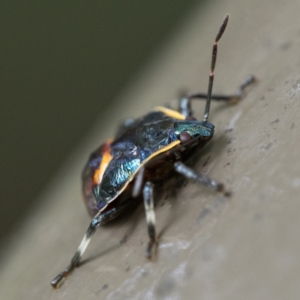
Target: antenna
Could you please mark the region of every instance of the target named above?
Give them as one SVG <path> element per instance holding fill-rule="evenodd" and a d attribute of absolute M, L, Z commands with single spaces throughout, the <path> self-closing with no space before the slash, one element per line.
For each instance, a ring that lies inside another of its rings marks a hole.
<path fill-rule="evenodd" d="M 212 54 L 211 67 L 211 71 L 209 77 L 209 82 L 208 89 L 207 98 L 203 121 L 206 122 L 208 119 L 210 108 L 210 104 L 211 100 L 212 90 L 214 78 L 214 71 L 216 62 L 217 54 L 217 44 L 220 39 L 222 36 L 226 28 L 229 18 L 229 14 L 227 14 L 224 19 L 224 20 L 216 37 L 213 45 Z"/>

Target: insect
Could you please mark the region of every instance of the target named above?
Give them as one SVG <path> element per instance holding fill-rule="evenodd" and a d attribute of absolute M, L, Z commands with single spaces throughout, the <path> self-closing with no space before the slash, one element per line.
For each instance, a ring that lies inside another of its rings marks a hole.
<path fill-rule="evenodd" d="M 142 194 L 143 196 L 149 239 L 145 255 L 150 258 L 157 243 L 153 192 L 155 183 L 166 178 L 174 171 L 182 175 L 188 179 L 192 179 L 215 191 L 225 192 L 224 185 L 201 173 L 196 172 L 182 162 L 187 158 L 197 149 L 203 147 L 214 135 L 214 125 L 208 121 L 211 100 L 224 101 L 230 103 L 236 103 L 244 96 L 246 87 L 255 81 L 254 76 L 249 76 L 241 85 L 236 93 L 232 95 L 212 95 L 212 91 L 217 53 L 217 45 L 225 30 L 230 16 L 226 15 L 213 44 L 211 64 L 211 69 L 207 94 L 201 93 L 191 93 L 181 98 L 178 111 L 173 110 L 166 107 L 157 107 L 151 112 L 142 117 L 124 124 L 113 139 L 108 141 L 92 153 L 83 172 L 83 192 L 86 205 L 89 212 L 93 217 L 84 237 L 67 268 L 54 278 L 50 284 L 57 289 L 62 283 L 64 278 L 68 276 L 78 264 L 92 237 L 98 227 L 115 218 L 126 210 L 130 210 L 137 200 L 137 196 Z M 197 121 L 192 113 L 191 102 L 195 99 L 206 99 L 203 121 Z"/>

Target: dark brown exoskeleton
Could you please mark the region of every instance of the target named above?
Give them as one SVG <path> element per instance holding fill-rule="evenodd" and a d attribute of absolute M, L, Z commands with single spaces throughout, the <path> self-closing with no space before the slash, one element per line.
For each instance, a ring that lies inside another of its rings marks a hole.
<path fill-rule="evenodd" d="M 226 15 L 213 45 L 211 67 L 208 90 L 207 94 L 199 93 L 189 93 L 180 100 L 179 112 L 165 107 L 157 107 L 151 112 L 140 118 L 125 123 L 113 139 L 108 141 L 92 153 L 83 173 L 83 190 L 85 202 L 89 211 L 93 218 L 82 241 L 66 269 L 54 278 L 51 283 L 54 288 L 58 288 L 66 276 L 77 266 L 93 235 L 98 227 L 115 218 L 126 210 L 130 209 L 139 195 L 143 195 L 149 239 L 149 243 L 146 250 L 146 256 L 150 258 L 157 244 L 153 192 L 154 184 L 165 178 L 174 171 L 189 179 L 196 181 L 215 191 L 226 192 L 223 185 L 202 173 L 198 173 L 186 166 L 183 162 L 195 149 L 205 145 L 212 137 L 214 132 L 214 125 L 208 122 L 211 100 L 224 101 L 230 103 L 236 103 L 244 96 L 245 88 L 255 80 L 253 76 L 249 76 L 241 85 L 235 95 L 212 95 L 212 90 L 214 78 L 214 72 L 217 54 L 217 44 L 224 32 L 230 16 Z M 203 121 L 197 121 L 194 117 L 191 107 L 192 99 L 206 99 L 206 104 Z"/>

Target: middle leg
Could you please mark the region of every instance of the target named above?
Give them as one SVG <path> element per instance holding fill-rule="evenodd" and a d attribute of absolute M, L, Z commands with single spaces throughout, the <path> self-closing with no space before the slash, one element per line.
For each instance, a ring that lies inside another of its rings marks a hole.
<path fill-rule="evenodd" d="M 153 187 L 152 183 L 148 182 L 145 183 L 143 191 L 144 203 L 144 204 L 146 215 L 146 220 L 148 228 L 149 242 L 146 251 L 146 257 L 151 259 L 153 250 L 154 245 L 156 248 L 157 244 L 157 241 L 155 223 L 154 201 L 153 196 Z"/>
<path fill-rule="evenodd" d="M 103 225 L 129 209 L 136 205 L 137 201 L 126 201 L 120 204 L 116 207 L 114 207 L 104 212 L 100 212 L 94 217 L 89 226 L 85 234 L 83 239 L 74 255 L 71 260 L 70 264 L 65 268 L 65 270 L 60 273 L 53 279 L 51 283 L 52 287 L 56 289 L 60 287 L 65 278 L 79 265 L 81 258 L 87 247 L 92 237 L 96 231 L 99 226 Z"/>

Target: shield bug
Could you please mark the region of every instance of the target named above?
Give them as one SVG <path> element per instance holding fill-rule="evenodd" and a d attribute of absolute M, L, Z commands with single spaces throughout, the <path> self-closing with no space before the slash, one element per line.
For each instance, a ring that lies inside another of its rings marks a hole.
<path fill-rule="evenodd" d="M 214 78 L 214 72 L 217 55 L 217 44 L 224 32 L 230 16 L 226 15 L 213 44 L 211 64 L 211 69 L 207 94 L 203 93 L 190 93 L 181 98 L 178 111 L 173 110 L 166 107 L 157 107 L 151 112 L 137 119 L 125 123 L 117 133 L 114 139 L 108 141 L 92 153 L 83 172 L 83 192 L 86 205 L 89 212 L 93 217 L 84 237 L 67 268 L 53 279 L 51 283 L 54 288 L 59 287 L 62 282 L 78 264 L 92 237 L 98 227 L 115 218 L 122 213 L 132 207 L 139 195 L 143 195 L 146 218 L 148 229 L 149 241 L 146 251 L 146 256 L 151 257 L 154 248 L 157 244 L 153 192 L 155 183 L 166 178 L 174 171 L 182 175 L 188 179 L 192 179 L 215 191 L 224 192 L 224 185 L 201 173 L 197 173 L 183 163 L 197 148 L 202 147 L 214 136 L 214 125 L 208 121 L 211 100 L 224 101 L 230 103 L 236 103 L 244 96 L 245 88 L 255 80 L 253 76 L 249 76 L 241 85 L 236 93 L 232 95 L 213 95 L 212 90 Z M 191 102 L 195 99 L 206 99 L 206 103 L 203 121 L 197 121 L 194 117 L 191 107 Z"/>

